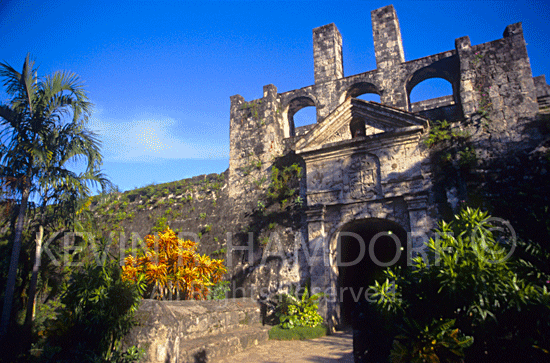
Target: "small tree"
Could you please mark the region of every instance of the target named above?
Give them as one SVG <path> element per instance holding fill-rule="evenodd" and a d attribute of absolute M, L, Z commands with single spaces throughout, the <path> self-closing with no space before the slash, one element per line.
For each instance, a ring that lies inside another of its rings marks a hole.
<path fill-rule="evenodd" d="M 205 299 L 209 291 L 209 287 L 220 281 L 226 270 L 222 259 L 212 259 L 205 255 L 198 255 L 195 242 L 178 238 L 174 231 L 167 227 L 163 232 L 159 232 L 158 236 L 150 235 L 145 237 L 147 249 L 136 257 L 130 256 L 125 259 L 125 266 L 123 266 L 123 277 L 128 280 L 137 281 L 144 278 L 147 283 L 146 293 L 159 299 Z"/>

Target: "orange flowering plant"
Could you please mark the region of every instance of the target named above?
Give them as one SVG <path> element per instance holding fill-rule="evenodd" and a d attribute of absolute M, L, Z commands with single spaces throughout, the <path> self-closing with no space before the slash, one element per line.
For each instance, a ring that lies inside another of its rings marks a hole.
<path fill-rule="evenodd" d="M 186 299 L 205 299 L 209 291 L 209 287 L 220 281 L 226 270 L 223 259 L 212 259 L 208 256 L 198 254 L 196 243 L 190 240 L 179 239 L 174 231 L 167 227 L 163 232 L 159 232 L 157 236 L 148 234 L 145 238 L 146 251 L 139 252 L 137 256 L 129 256 L 125 258 L 125 264 L 122 268 L 124 279 L 132 281 L 143 279 L 147 282 L 146 293 L 160 300 Z"/>

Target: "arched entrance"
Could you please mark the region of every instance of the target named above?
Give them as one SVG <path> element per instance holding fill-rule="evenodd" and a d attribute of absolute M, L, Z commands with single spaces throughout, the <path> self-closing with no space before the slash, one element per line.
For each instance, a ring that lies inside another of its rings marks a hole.
<path fill-rule="evenodd" d="M 383 274 L 383 269 L 397 264 L 406 265 L 407 255 L 407 234 L 404 228 L 390 220 L 374 218 L 352 221 L 345 225 L 338 233 L 336 247 L 336 263 L 338 270 L 338 285 L 340 309 L 340 320 L 342 324 L 349 325 L 352 321 L 352 313 L 356 304 L 360 301 L 367 299 L 373 291 L 368 291 L 368 286 L 373 285 L 375 281 L 383 282 L 385 278 Z"/>

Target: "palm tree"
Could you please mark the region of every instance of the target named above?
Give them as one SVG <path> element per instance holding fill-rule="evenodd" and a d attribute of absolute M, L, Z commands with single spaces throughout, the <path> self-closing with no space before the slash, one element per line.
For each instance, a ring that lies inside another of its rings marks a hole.
<path fill-rule="evenodd" d="M 88 176 L 97 176 L 102 162 L 98 141 L 94 134 L 85 128 L 92 108 L 79 77 L 73 73 L 57 72 L 50 76 L 39 78 L 34 63 L 27 54 L 21 74 L 6 63 L 0 63 L 0 75 L 3 79 L 6 92 L 11 98 L 8 104 L 0 104 L 0 125 L 4 128 L 0 133 L 0 175 L 5 187 L 9 188 L 18 198 L 20 202 L 10 263 L 0 326 L 0 338 L 6 337 L 10 318 L 20 251 L 22 233 L 25 222 L 28 202 L 32 194 L 45 206 L 50 200 L 61 198 L 73 192 L 86 192 L 87 188 L 82 187 L 86 182 L 82 180 L 79 188 L 79 176 L 67 169 L 66 161 L 83 159 L 87 162 L 84 174 Z"/>

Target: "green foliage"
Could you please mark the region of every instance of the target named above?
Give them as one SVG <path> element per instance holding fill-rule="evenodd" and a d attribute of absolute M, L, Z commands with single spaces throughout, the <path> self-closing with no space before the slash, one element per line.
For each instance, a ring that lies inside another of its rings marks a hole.
<path fill-rule="evenodd" d="M 444 362 L 452 362 L 461 363 L 464 356 L 464 349 L 469 347 L 473 342 L 473 338 L 464 336 L 459 331 L 459 329 L 453 327 L 455 323 L 454 319 L 434 321 L 430 324 L 424 326 L 420 325 L 415 321 L 411 321 L 405 318 L 405 325 L 401 329 L 401 333 L 395 337 L 390 355 L 391 362 L 396 363 L 418 363 L 431 362 L 435 363 Z"/>
<path fill-rule="evenodd" d="M 0 323 L 0 337 L 5 339 L 10 323 L 9 319 L 15 315 L 11 312 L 19 266 L 19 257 L 22 247 L 23 228 L 27 225 L 27 209 L 30 195 L 40 207 L 42 216 L 36 218 L 44 228 L 44 215 L 47 208 L 56 209 L 56 220 L 63 219 L 63 224 L 70 224 L 75 216 L 80 198 L 91 194 L 90 186 L 96 185 L 105 188 L 109 182 L 100 172 L 102 161 L 99 142 L 95 134 L 87 128 L 92 106 L 79 76 L 69 72 L 59 72 L 43 77 L 38 77 L 38 71 L 28 53 L 21 72 L 17 71 L 8 64 L 0 63 L 0 74 L 7 98 L 0 103 L 0 163 L 2 191 L 11 193 L 10 198 L 21 207 L 19 221 L 15 227 L 12 257 L 6 282 L 2 316 Z M 37 279 L 34 273 L 27 297 L 32 304 Z M 82 172 L 77 173 L 68 165 L 81 161 Z"/>
<path fill-rule="evenodd" d="M 490 100 L 489 91 L 491 87 L 487 77 L 483 70 L 481 66 L 484 55 L 479 52 L 475 52 L 472 63 L 474 70 L 475 77 L 474 78 L 474 90 L 477 92 L 479 101 L 478 102 L 478 106 L 476 108 L 476 113 L 486 120 L 490 120 L 489 114 L 492 108 L 492 104 Z"/>
<path fill-rule="evenodd" d="M 458 152 L 458 162 L 460 167 L 466 168 L 470 168 L 476 164 L 477 162 L 477 155 L 474 148 L 468 147 L 465 148 L 465 149 Z"/>
<path fill-rule="evenodd" d="M 451 224 L 441 221 L 434 237 L 427 244 L 427 256 L 418 256 L 412 259 L 412 268 L 391 268 L 386 270 L 386 282 L 370 287 L 376 289 L 377 306 L 380 311 L 387 311 L 398 317 L 406 317 L 419 326 L 421 330 L 439 334 L 443 331 L 434 322 L 454 320 L 461 332 L 475 339 L 471 349 L 473 356 L 487 351 L 497 360 L 508 355 L 519 353 L 536 357 L 539 352 L 534 349 L 535 344 L 548 350 L 550 341 L 550 296 L 545 284 L 550 278 L 521 259 L 515 258 L 511 253 L 516 246 L 514 236 L 506 234 L 500 221 L 479 210 L 466 208 L 459 213 Z M 539 281 L 533 280 L 532 275 L 539 276 Z M 531 329 L 533 325 L 539 326 L 537 330 Z M 402 354 L 401 348 L 393 347 Z M 504 338 L 507 345 L 501 344 Z M 460 335 L 455 335 L 461 341 Z"/>
<path fill-rule="evenodd" d="M 59 339 L 54 339 L 53 342 L 61 346 L 60 359 L 73 359 L 79 356 L 92 355 L 98 358 L 109 360 L 118 349 L 120 340 L 130 329 L 134 325 L 133 316 L 141 300 L 141 295 L 145 286 L 143 282 L 133 283 L 122 280 L 120 267 L 115 259 L 111 259 L 103 265 L 98 265 L 94 263 L 86 265 L 82 270 L 73 272 L 69 282 L 62 296 L 61 301 L 65 306 L 61 319 L 64 323 L 64 332 Z"/>
<path fill-rule="evenodd" d="M 156 222 L 152 229 L 152 232 L 160 232 L 165 230 L 168 225 L 167 222 L 167 218 L 165 217 L 159 217 Z"/>
<path fill-rule="evenodd" d="M 314 327 L 303 326 L 295 327 L 292 329 L 286 329 L 279 326 L 275 326 L 270 329 L 269 334 L 269 338 L 273 340 L 298 340 L 313 339 L 321 337 L 327 335 L 327 329 L 322 323 Z"/>
<path fill-rule="evenodd" d="M 265 121 L 260 117 L 258 109 L 258 105 L 261 104 L 261 100 L 256 100 L 258 101 L 245 102 L 240 108 L 240 109 L 245 111 L 243 115 L 243 118 L 247 118 L 251 117 L 257 121 L 261 127 L 265 125 Z"/>
<path fill-rule="evenodd" d="M 223 248 L 222 248 L 218 250 L 213 251 L 211 254 L 212 255 L 225 255 L 227 251 L 225 247 Z M 214 237 L 215 241 L 217 241 L 217 237 Z"/>
<path fill-rule="evenodd" d="M 207 299 L 210 300 L 222 300 L 226 298 L 226 294 L 230 291 L 229 281 L 219 281 L 211 287 L 208 296 L 207 294 Z"/>
<path fill-rule="evenodd" d="M 207 224 L 204 228 L 204 233 L 207 233 L 211 231 L 212 227 L 212 225 Z"/>
<path fill-rule="evenodd" d="M 428 135 L 424 142 L 429 148 L 447 141 L 463 140 L 469 137 L 469 136 L 466 132 L 458 130 L 452 127 L 448 121 L 444 120 L 442 121 L 438 120 L 433 122 Z"/>
<path fill-rule="evenodd" d="M 200 219 L 205 219 L 206 217 L 206 213 L 202 212 L 204 213 L 200 213 L 199 216 Z"/>
<path fill-rule="evenodd" d="M 296 327 L 314 327 L 321 324 L 323 322 L 323 318 L 319 315 L 318 310 L 317 300 L 323 296 L 323 293 L 318 293 L 310 296 L 308 288 L 306 286 L 301 298 L 296 294 L 281 294 L 278 296 L 280 300 L 275 314 L 279 320 L 279 326 L 285 329 L 290 329 Z"/>
<path fill-rule="evenodd" d="M 260 189 L 263 184 L 267 181 L 267 177 L 263 176 L 261 178 L 253 181 L 253 182 L 257 189 Z"/>
<path fill-rule="evenodd" d="M 245 176 L 249 175 L 254 169 L 260 170 L 262 166 L 262 161 L 258 158 L 259 159 L 254 159 L 251 154 L 247 157 L 249 158 L 247 164 L 238 169 L 243 173 L 244 177 Z"/>
<path fill-rule="evenodd" d="M 257 206 L 258 210 L 261 214 L 262 213 L 265 211 L 266 207 L 265 203 L 263 201 L 259 200 L 258 199 Z"/>
<path fill-rule="evenodd" d="M 279 202 L 294 196 L 296 190 L 295 189 L 302 175 L 302 168 L 297 164 L 295 163 L 280 169 L 273 165 L 271 173 L 271 181 L 268 190 L 267 195 L 271 200 Z"/>

